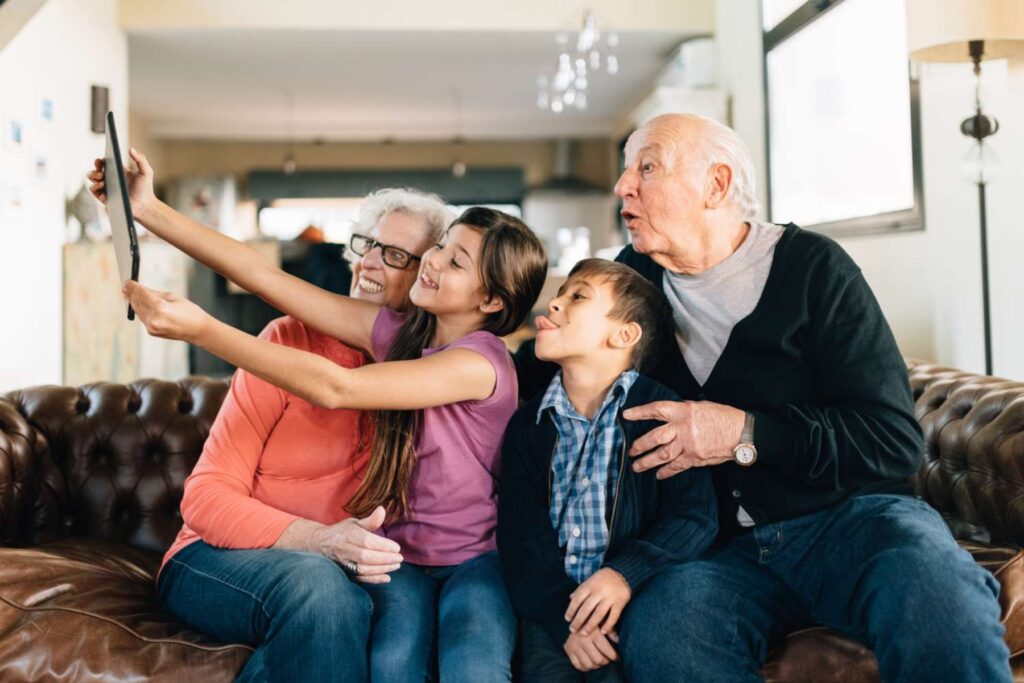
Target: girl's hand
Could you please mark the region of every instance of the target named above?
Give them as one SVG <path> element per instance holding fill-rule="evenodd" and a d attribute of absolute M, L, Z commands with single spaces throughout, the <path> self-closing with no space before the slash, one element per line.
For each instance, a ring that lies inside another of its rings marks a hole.
<path fill-rule="evenodd" d="M 570 604 L 565 615 L 566 621 L 571 621 L 570 632 L 588 636 L 600 626 L 602 634 L 608 634 L 612 632 L 631 597 L 632 590 L 625 578 L 615 570 L 605 567 L 596 572 L 572 593 Z"/>
<path fill-rule="evenodd" d="M 156 201 L 154 190 L 154 172 L 145 156 L 132 147 L 129 151 L 130 159 L 135 163 L 129 163 L 125 168 L 125 176 L 133 217 L 141 222 L 145 223 L 146 212 Z M 94 162 L 94 169 L 86 175 L 90 183 L 90 192 L 100 201 L 105 204 L 107 200 L 105 181 L 105 159 L 96 158 Z"/>
<path fill-rule="evenodd" d="M 195 343 L 200 339 L 203 328 L 213 319 L 209 315 L 193 302 L 176 294 L 151 290 L 134 281 L 129 280 L 124 283 L 122 293 L 131 304 L 139 318 L 144 324 L 148 333 L 152 336 Z"/>
<path fill-rule="evenodd" d="M 339 563 L 359 582 L 377 584 L 390 582 L 389 573 L 398 569 L 403 561 L 399 544 L 374 533 L 383 525 L 386 516 L 384 508 L 379 506 L 365 519 L 347 519 L 335 524 L 318 528 L 313 534 L 311 542 L 312 549 Z"/>

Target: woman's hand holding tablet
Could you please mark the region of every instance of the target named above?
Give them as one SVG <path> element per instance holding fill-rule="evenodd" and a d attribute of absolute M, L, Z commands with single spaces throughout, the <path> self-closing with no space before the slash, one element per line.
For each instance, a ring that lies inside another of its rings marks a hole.
<path fill-rule="evenodd" d="M 214 319 L 196 304 L 177 294 L 152 290 L 130 279 L 123 284 L 122 293 L 134 309 L 150 335 L 161 338 L 194 342 L 200 339 L 204 326 Z"/>

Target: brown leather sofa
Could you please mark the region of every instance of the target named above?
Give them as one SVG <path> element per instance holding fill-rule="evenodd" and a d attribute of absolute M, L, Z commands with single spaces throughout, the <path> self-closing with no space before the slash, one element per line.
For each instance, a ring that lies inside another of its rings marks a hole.
<path fill-rule="evenodd" d="M 244 645 L 218 643 L 173 619 L 153 598 L 153 578 L 161 556 L 182 524 L 178 507 L 184 481 L 193 466 L 228 386 L 223 382 L 191 377 L 179 382 L 141 381 L 129 385 L 97 384 L 80 387 L 39 387 L 11 392 L 0 398 L 0 670 L 0 681 L 84 680 L 133 681 L 215 681 L 232 679 L 252 652 Z M 911 362 L 910 378 L 926 440 L 925 463 L 915 482 L 919 494 L 941 511 L 964 546 L 1001 580 L 1004 617 L 1016 678 L 1024 682 L 1024 555 L 1018 549 L 1024 538 L 1024 384 Z M 772 654 L 763 672 L 769 681 L 877 681 L 876 663 L 870 651 L 821 627 L 791 634 Z"/>

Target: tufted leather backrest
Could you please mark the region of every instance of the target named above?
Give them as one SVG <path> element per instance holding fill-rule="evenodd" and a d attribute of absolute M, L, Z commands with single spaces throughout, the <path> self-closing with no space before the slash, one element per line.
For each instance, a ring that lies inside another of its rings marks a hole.
<path fill-rule="evenodd" d="M 977 375 L 912 360 L 908 364 L 911 388 L 915 399 L 915 413 L 924 431 L 925 449 L 923 465 L 913 481 L 917 493 L 943 514 L 957 538 L 1018 547 L 1024 544 L 1024 383 Z"/>
<path fill-rule="evenodd" d="M 193 468 L 228 387 L 227 382 L 194 377 L 175 382 L 144 380 L 127 385 L 93 384 L 77 388 L 50 386 L 14 391 L 0 398 L 0 545 L 25 546 L 67 536 L 87 536 L 159 551 L 169 546 L 181 525 L 179 508 L 184 481 Z M 1019 546 L 1024 545 L 1024 383 L 980 376 L 913 360 L 907 364 L 918 417 L 925 435 L 924 463 L 913 481 L 917 492 L 942 513 L 958 538 Z"/>
<path fill-rule="evenodd" d="M 127 385 L 100 383 L 79 388 L 47 386 L 14 391 L 0 398 L 0 544 L 22 547 L 62 537 L 83 536 L 113 541 L 160 552 L 168 547 L 181 527 L 180 504 L 185 479 L 195 464 L 227 390 L 227 382 L 195 377 L 175 382 L 143 380 Z"/>

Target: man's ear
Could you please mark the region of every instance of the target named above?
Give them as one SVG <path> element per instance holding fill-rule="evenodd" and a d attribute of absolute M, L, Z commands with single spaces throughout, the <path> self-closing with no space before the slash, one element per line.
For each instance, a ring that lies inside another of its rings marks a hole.
<path fill-rule="evenodd" d="M 725 202 L 731 188 L 733 177 L 732 169 L 727 164 L 716 164 L 709 176 L 706 191 L 705 200 L 706 208 L 711 209 L 716 209 L 721 207 Z"/>
<path fill-rule="evenodd" d="M 504 302 L 499 297 L 493 296 L 482 302 L 478 309 L 485 314 L 491 314 L 503 310 L 505 307 Z"/>
<path fill-rule="evenodd" d="M 625 349 L 634 347 L 640 340 L 643 334 L 642 326 L 635 322 L 629 322 L 619 326 L 617 330 L 612 334 L 610 342 L 614 348 Z"/>

